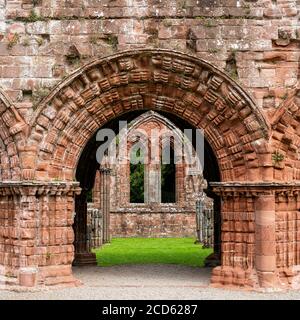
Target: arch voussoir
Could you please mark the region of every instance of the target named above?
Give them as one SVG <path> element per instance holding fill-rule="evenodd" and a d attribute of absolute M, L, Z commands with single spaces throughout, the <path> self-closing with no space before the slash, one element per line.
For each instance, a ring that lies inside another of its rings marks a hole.
<path fill-rule="evenodd" d="M 28 132 L 28 126 L 25 121 L 19 113 L 10 99 L 1 89 L 0 91 L 0 181 L 11 180 L 17 180 L 21 178 L 21 172 L 20 153 L 23 149 L 25 143 L 25 139 Z"/>
<path fill-rule="evenodd" d="M 271 123 L 272 127 L 271 140 L 271 145 L 272 149 L 271 151 L 274 164 L 274 177 L 279 180 L 283 179 L 296 180 L 300 179 L 300 169 L 298 164 L 299 160 L 300 140 L 299 124 L 300 118 L 300 90 L 296 90 L 292 96 L 286 100 L 274 114 Z"/>

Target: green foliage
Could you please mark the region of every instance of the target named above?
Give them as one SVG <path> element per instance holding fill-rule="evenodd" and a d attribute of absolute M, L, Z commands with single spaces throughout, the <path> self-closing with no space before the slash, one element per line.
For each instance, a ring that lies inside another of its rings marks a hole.
<path fill-rule="evenodd" d="M 42 38 L 37 38 L 35 39 L 38 45 L 38 46 L 42 46 L 44 43 L 44 39 Z"/>
<path fill-rule="evenodd" d="M 214 27 L 215 26 L 215 22 L 214 24 L 213 19 L 208 19 L 204 22 L 203 26 L 204 26 L 208 28 Z"/>
<path fill-rule="evenodd" d="M 136 164 L 130 163 L 130 202 L 133 203 L 144 203 L 144 172 L 145 168 L 143 163 L 138 163 Z M 143 159 L 143 156 L 140 149 L 138 149 L 134 155 L 134 150 L 131 155 L 131 160 L 133 160 L 134 156 L 138 159 Z"/>
<path fill-rule="evenodd" d="M 173 173 L 173 170 L 172 165 L 166 164 L 161 164 L 161 184 L 164 185 L 166 184 L 166 180 L 169 175 Z"/>
<path fill-rule="evenodd" d="M 130 164 L 130 202 L 133 203 L 144 203 L 144 164 L 138 163 L 140 164 Z"/>
<path fill-rule="evenodd" d="M 30 39 L 29 38 L 25 38 L 22 43 L 23 46 L 26 47 L 30 46 Z"/>
<path fill-rule="evenodd" d="M 210 48 L 209 47 L 208 52 L 214 54 L 219 52 L 220 50 L 221 49 L 214 48 Z"/>
<path fill-rule="evenodd" d="M 100 39 L 101 38 L 97 35 L 91 35 L 89 41 L 90 43 L 95 45 L 99 43 L 98 42 Z"/>
<path fill-rule="evenodd" d="M 274 151 L 276 152 L 272 153 L 272 159 L 275 164 L 276 164 L 283 161 L 284 159 L 284 155 L 278 151 Z"/>
<path fill-rule="evenodd" d="M 45 87 L 41 87 L 39 88 L 33 92 L 32 99 L 33 103 L 36 104 L 40 101 L 50 93 L 50 88 Z"/>
<path fill-rule="evenodd" d="M 107 43 L 111 46 L 114 51 L 116 51 L 118 48 L 118 37 L 114 35 L 108 35 L 106 39 L 105 39 Z"/>
<path fill-rule="evenodd" d="M 90 202 L 88 203 L 93 202 L 93 190 L 89 190 L 88 192 L 87 190 L 87 202 Z"/>
<path fill-rule="evenodd" d="M 113 238 L 111 244 L 107 244 L 100 248 L 94 250 L 96 254 L 98 265 L 102 267 L 117 265 L 132 264 L 175 264 L 202 267 L 204 266 L 205 258 L 210 255 L 213 251 L 212 249 L 203 249 L 202 245 L 194 243 L 196 239 L 190 238 Z"/>
<path fill-rule="evenodd" d="M 226 59 L 226 63 L 225 72 L 234 80 L 238 80 L 239 76 L 238 75 L 237 63 L 236 56 L 236 50 L 231 50 L 231 51 L 227 60 Z"/>
<path fill-rule="evenodd" d="M 38 15 L 34 10 L 31 10 L 30 14 L 26 20 L 28 20 L 25 22 L 32 22 L 43 21 L 43 18 L 39 16 Z"/>

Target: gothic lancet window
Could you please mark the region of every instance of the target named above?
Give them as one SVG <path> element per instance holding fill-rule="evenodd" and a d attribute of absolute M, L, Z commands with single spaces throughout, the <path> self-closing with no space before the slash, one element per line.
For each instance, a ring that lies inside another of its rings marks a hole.
<path fill-rule="evenodd" d="M 174 149 L 170 147 L 170 155 L 168 163 L 164 163 L 162 160 L 161 167 L 161 202 L 164 203 L 175 203 L 176 201 L 176 167 L 174 161 Z"/>
<path fill-rule="evenodd" d="M 140 163 L 132 163 L 135 161 L 130 161 L 130 202 L 133 203 L 144 203 L 144 193 L 145 167 L 144 163 L 138 162 Z M 141 153 L 140 149 L 136 151 L 136 153 L 135 157 L 140 157 L 140 153 Z M 131 156 L 131 160 L 134 155 L 132 153 Z"/>

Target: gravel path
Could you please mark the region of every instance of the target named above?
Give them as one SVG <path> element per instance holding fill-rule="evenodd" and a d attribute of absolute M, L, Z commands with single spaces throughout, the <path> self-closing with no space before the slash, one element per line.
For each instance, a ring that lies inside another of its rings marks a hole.
<path fill-rule="evenodd" d="M 231 300 L 248 299 L 277 299 L 288 300 L 295 299 L 300 300 L 300 291 L 261 293 L 245 291 L 227 290 L 218 289 L 209 287 L 209 281 L 210 269 L 201 269 L 194 267 L 171 265 L 135 265 L 133 266 L 95 267 L 74 267 L 74 273 L 76 277 L 82 281 L 85 285 L 75 288 L 55 289 L 38 292 L 26 293 L 22 293 L 6 291 L 0 291 L 0 300 L 6 299 L 10 300 L 37 299 L 57 300 L 64 299 L 70 300 L 75 299 L 150 299 L 175 299 L 173 300 L 195 299 L 199 300 L 206 299 L 216 300 L 223 299 Z"/>

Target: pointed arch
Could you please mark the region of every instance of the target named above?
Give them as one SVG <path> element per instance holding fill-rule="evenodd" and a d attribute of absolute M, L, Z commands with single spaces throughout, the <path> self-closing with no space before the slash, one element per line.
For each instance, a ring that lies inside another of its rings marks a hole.
<path fill-rule="evenodd" d="M 163 203 L 162 178 L 163 178 L 162 171 L 165 167 L 166 163 L 162 163 L 163 157 L 163 149 L 168 150 L 169 161 L 173 153 L 173 162 L 168 164 L 174 165 L 174 184 L 168 188 L 173 188 L 174 203 L 178 202 L 182 195 L 178 190 L 182 188 L 185 172 L 189 168 L 200 169 L 199 157 L 192 166 L 187 160 L 192 160 L 195 155 L 195 150 L 191 141 L 186 141 L 186 137 L 182 131 L 169 119 L 156 111 L 151 110 L 145 112 L 138 116 L 129 123 L 126 132 L 128 139 L 128 153 L 127 158 L 129 167 L 130 158 L 132 145 L 138 142 L 139 147 L 143 148 L 143 155 L 147 160 L 142 167 L 145 175 L 144 179 L 145 201 L 149 198 L 150 190 L 160 190 L 156 195 L 160 200 L 156 203 Z M 157 176 L 157 188 L 151 187 L 149 172 L 149 167 Z M 121 189 L 125 191 L 128 186 L 128 177 L 120 178 Z M 180 188 L 176 187 L 176 174 L 181 183 Z M 119 169 L 121 172 L 126 171 L 126 166 Z"/>

